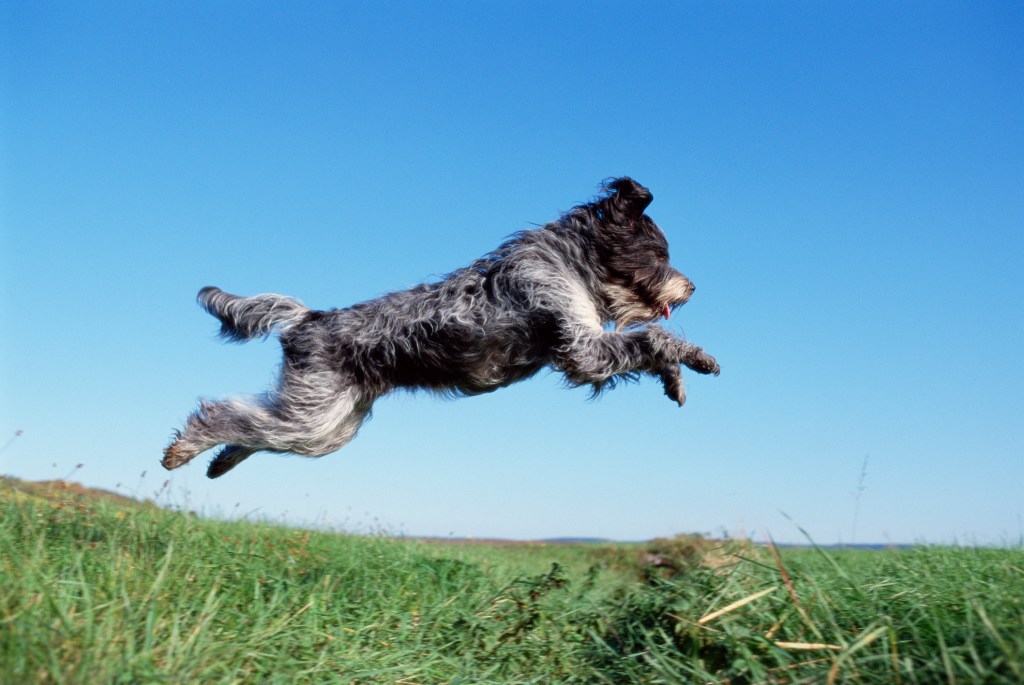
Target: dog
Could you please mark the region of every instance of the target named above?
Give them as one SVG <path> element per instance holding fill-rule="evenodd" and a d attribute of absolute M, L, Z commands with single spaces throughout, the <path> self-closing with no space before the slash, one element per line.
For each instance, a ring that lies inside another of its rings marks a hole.
<path fill-rule="evenodd" d="M 682 406 L 686 397 L 680 365 L 702 374 L 720 374 L 719 365 L 711 355 L 653 323 L 689 300 L 695 286 L 669 263 L 667 238 L 645 212 L 654 195 L 628 176 L 604 182 L 600 196 L 540 228 L 520 231 L 491 253 L 440 280 L 343 309 L 316 311 L 291 298 L 273 293 L 241 298 L 209 285 L 198 292 L 198 303 L 221 322 L 220 336 L 237 343 L 277 332 L 284 352 L 276 387 L 252 400 L 202 401 L 164 451 L 162 466 L 171 471 L 211 448 L 223 446 L 209 464 L 207 476 L 216 479 L 259 450 L 319 457 L 337 450 L 354 438 L 376 399 L 398 389 L 424 389 L 455 397 L 487 393 L 532 376 L 546 366 L 559 370 L 571 386 L 590 385 L 595 395 L 623 380 L 635 380 L 644 374 L 659 378 L 668 397 Z"/>

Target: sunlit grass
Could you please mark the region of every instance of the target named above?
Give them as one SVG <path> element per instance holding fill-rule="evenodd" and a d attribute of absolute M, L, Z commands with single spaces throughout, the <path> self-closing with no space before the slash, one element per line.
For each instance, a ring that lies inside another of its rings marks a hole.
<path fill-rule="evenodd" d="M 457 545 L 313 532 L 255 523 L 217 521 L 68 492 L 22 492 L 4 482 L 0 494 L 0 682 L 132 683 L 136 682 L 581 683 L 801 682 L 916 683 L 1024 683 L 1024 552 L 1020 549 L 922 548 L 881 552 L 781 551 L 689 538 L 639 545 Z"/>

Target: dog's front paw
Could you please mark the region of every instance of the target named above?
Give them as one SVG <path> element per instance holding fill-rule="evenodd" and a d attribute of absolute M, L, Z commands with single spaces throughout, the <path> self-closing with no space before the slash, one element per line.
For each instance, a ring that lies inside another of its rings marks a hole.
<path fill-rule="evenodd" d="M 701 374 L 712 374 L 716 376 L 720 375 L 720 368 L 714 357 L 706 353 L 700 348 L 695 348 L 684 362 L 687 367 Z"/>
<path fill-rule="evenodd" d="M 680 407 L 684 405 L 686 398 L 685 388 L 680 368 L 675 365 L 663 367 L 659 373 L 666 396 L 677 403 Z"/>

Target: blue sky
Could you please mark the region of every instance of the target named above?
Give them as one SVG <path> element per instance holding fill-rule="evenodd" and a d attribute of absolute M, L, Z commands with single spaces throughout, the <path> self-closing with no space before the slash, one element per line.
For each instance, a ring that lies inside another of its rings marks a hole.
<path fill-rule="evenodd" d="M 1008 542 L 1024 536 L 1024 284 L 1024 7 L 1018 3 L 470 3 L 2 3 L 0 7 L 0 365 L 0 443 L 24 430 L 0 455 L 0 472 L 31 479 L 71 476 L 87 484 L 151 496 L 169 476 L 158 465 L 161 449 L 199 398 L 259 392 L 272 380 L 280 349 L 275 341 L 225 346 L 215 339 L 216 324 L 193 303 L 198 287 L 212 283 L 235 293 L 290 293 L 316 308 L 344 306 L 445 274 L 489 250 L 514 231 L 547 221 L 594 194 L 602 178 L 628 173 L 652 189 L 651 215 L 669 236 L 674 264 L 697 283 L 696 295 L 667 325 L 716 354 L 724 370 L 718 379 L 687 374 L 689 402 L 680 410 L 649 379 L 592 400 L 551 373 L 484 397 L 447 401 L 420 394 L 384 398 L 353 444 L 320 460 L 258 455 L 218 481 L 206 481 L 204 457 L 173 473 L 162 500 L 201 510 L 412 534 L 537 538 L 571 535 L 634 539 L 692 531 L 801 540 L 798 523 L 820 542 Z"/>

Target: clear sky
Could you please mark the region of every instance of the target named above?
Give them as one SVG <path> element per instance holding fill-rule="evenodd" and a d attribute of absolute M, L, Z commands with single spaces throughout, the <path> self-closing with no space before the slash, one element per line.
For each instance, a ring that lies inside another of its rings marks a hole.
<path fill-rule="evenodd" d="M 547 221 L 594 194 L 603 178 L 631 174 L 655 193 L 649 212 L 669 237 L 674 264 L 697 284 L 696 296 L 666 324 L 714 353 L 724 369 L 719 379 L 686 374 L 689 402 L 680 410 L 648 379 L 591 400 L 550 373 L 487 396 L 448 401 L 421 394 L 383 398 L 354 443 L 321 460 L 258 454 L 219 481 L 205 479 L 205 455 L 172 475 L 161 499 L 212 514 L 255 516 L 409 534 L 512 537 L 593 536 L 633 540 L 690 531 L 801 540 L 800 524 L 819 542 L 1015 542 L 1024 532 L 1024 5 L 1017 2 L 440 3 L 188 2 L 12 3 L 0 1 L 0 354 L 0 472 L 32 480 L 69 476 L 86 484 L 152 497 L 168 477 L 158 464 L 164 444 L 200 398 L 259 392 L 272 380 L 280 351 L 276 340 L 229 346 L 215 340 L 216 324 L 193 300 L 207 283 L 241 294 L 290 293 L 316 308 L 342 307 L 445 274 L 495 247 L 511 232 Z"/>

